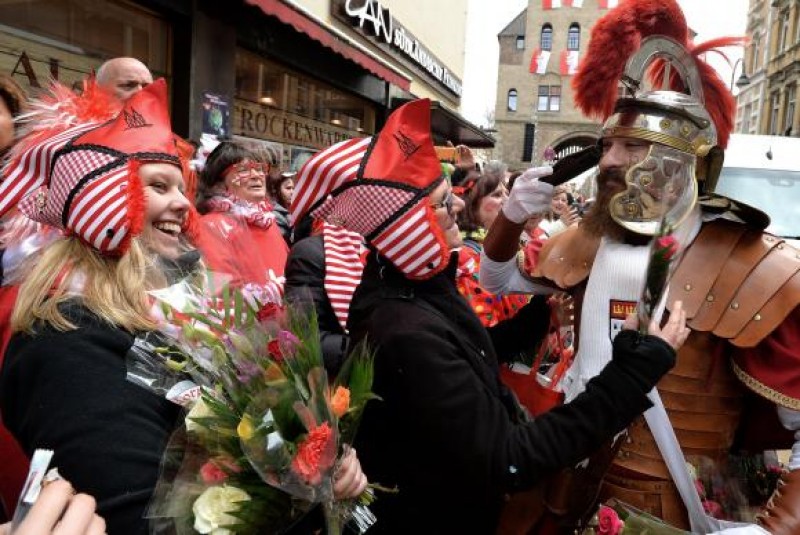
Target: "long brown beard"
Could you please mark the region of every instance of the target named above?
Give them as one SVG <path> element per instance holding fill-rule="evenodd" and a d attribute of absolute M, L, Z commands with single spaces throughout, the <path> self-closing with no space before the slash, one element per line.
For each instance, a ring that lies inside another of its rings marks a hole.
<path fill-rule="evenodd" d="M 626 230 L 613 220 L 609 210 L 609 206 L 613 197 L 619 190 L 608 185 L 616 183 L 625 186 L 624 172 L 616 169 L 600 171 L 597 177 L 597 193 L 594 203 L 581 222 L 581 227 L 588 233 L 596 237 L 606 236 L 622 242 L 626 234 Z"/>

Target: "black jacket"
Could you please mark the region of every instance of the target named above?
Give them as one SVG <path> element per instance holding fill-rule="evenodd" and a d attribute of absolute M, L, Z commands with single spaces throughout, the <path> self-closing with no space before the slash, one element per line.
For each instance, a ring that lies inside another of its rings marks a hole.
<path fill-rule="evenodd" d="M 324 242 L 321 234 L 300 239 L 292 248 L 287 261 L 285 273 L 285 297 L 287 302 L 300 301 L 311 299 L 317 312 L 323 356 L 326 368 L 330 377 L 335 377 L 342 365 L 348 344 L 348 339 L 335 314 L 324 288 L 325 264 Z"/>
<path fill-rule="evenodd" d="M 425 282 L 411 282 L 372 254 L 352 304 L 348 324 L 354 343 L 367 337 L 377 349 L 374 392 L 383 399 L 368 404 L 356 443 L 363 469 L 371 481 L 400 488 L 398 495 L 381 495 L 372 507 L 378 518 L 374 533 L 494 533 L 504 494 L 531 487 L 560 468 L 579 462 L 650 406 L 645 394 L 674 363 L 674 351 L 660 339 L 625 331 L 615 341 L 614 359 L 577 399 L 527 423 L 518 420 L 505 389 L 498 380 L 496 347 L 454 284 L 455 256 L 446 271 Z M 532 320 L 533 311 L 547 319 L 542 301 L 535 301 L 494 333 L 505 351 L 520 349 L 507 338 L 521 334 L 519 323 L 534 322 L 540 333 L 543 319 Z"/>
<path fill-rule="evenodd" d="M 108 534 L 143 534 L 148 532 L 147 523 L 142 518 L 154 489 L 165 445 L 176 424 L 180 407 L 127 380 L 125 357 L 135 338 L 130 333 L 101 321 L 82 306 L 74 303 L 61 309 L 77 327 L 74 331 L 60 332 L 48 326 L 41 326 L 35 336 L 18 333 L 11 338 L 0 378 L 0 405 L 4 422 L 29 456 L 37 447 L 54 449 L 53 465 L 79 491 L 93 495 L 98 501 L 98 513 L 106 520 Z"/>

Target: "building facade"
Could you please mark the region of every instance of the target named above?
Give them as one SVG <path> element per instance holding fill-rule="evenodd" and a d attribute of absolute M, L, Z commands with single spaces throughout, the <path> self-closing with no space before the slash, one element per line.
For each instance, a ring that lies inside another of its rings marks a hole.
<path fill-rule="evenodd" d="M 797 104 L 798 86 L 800 82 L 800 0 L 750 0 L 748 15 L 747 33 L 751 39 L 744 58 L 744 71 L 750 79 L 750 84 L 742 89 L 737 98 L 737 112 L 736 131 L 743 133 L 791 136 L 800 137 L 800 108 Z"/>
<path fill-rule="evenodd" d="M 436 142 L 491 147 L 494 140 L 459 115 L 467 12 L 463 0 L 440 0 L 423 10 L 400 0 L 232 0 L 226 3 L 212 0 L 24 0 L 0 5 L 0 72 L 9 74 L 34 94 L 52 77 L 68 85 L 77 84 L 108 58 L 132 55 L 147 64 L 156 76 L 165 76 L 170 84 L 173 123 L 177 133 L 196 140 L 203 136 L 232 137 L 266 152 L 282 168 L 297 169 L 312 153 L 343 139 L 370 135 L 379 130 L 391 110 L 411 98 L 426 97 L 434 100 L 433 127 Z M 447 20 L 447 32 L 441 32 L 441 20 Z"/>
<path fill-rule="evenodd" d="M 575 108 L 571 81 L 582 55 L 587 48 L 591 27 L 616 2 L 607 0 L 530 0 L 527 7 L 498 34 L 500 53 L 497 98 L 495 110 L 495 127 L 497 131 L 496 155 L 515 169 L 541 163 L 544 150 L 549 147 L 560 157 L 596 142 L 601 127 L 596 121 L 588 120 Z"/>

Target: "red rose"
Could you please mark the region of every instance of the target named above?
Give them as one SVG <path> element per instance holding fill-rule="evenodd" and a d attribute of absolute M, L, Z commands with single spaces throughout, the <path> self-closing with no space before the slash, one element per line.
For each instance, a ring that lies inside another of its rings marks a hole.
<path fill-rule="evenodd" d="M 225 481 L 230 473 L 238 473 L 242 470 L 231 458 L 222 456 L 211 459 L 204 464 L 200 469 L 200 476 L 203 482 L 209 485 L 219 484 Z"/>
<path fill-rule="evenodd" d="M 621 531 L 624 525 L 620 519 L 616 511 L 610 507 L 604 505 L 600 507 L 598 514 L 598 535 L 618 535 Z"/>
<path fill-rule="evenodd" d="M 200 468 L 200 475 L 202 480 L 205 484 L 212 485 L 222 483 L 228 478 L 228 474 L 223 470 L 212 460 L 207 462 Z"/>
<path fill-rule="evenodd" d="M 331 466 L 334 456 L 329 454 L 330 443 L 333 437 L 333 432 L 328 421 L 310 430 L 304 441 L 299 445 L 297 453 L 292 462 L 292 468 L 308 484 L 315 485 L 319 483 L 323 471 Z"/>
<path fill-rule="evenodd" d="M 273 303 L 268 303 L 259 309 L 256 314 L 256 317 L 259 322 L 265 322 L 275 318 L 280 310 L 280 307 Z"/>
<path fill-rule="evenodd" d="M 675 237 L 671 235 L 659 237 L 656 243 L 656 247 L 661 253 L 664 260 L 670 260 L 678 251 L 679 245 Z"/>
<path fill-rule="evenodd" d="M 267 345 L 267 349 L 269 354 L 278 362 L 283 362 L 283 354 L 281 350 L 280 345 L 277 339 L 272 339 L 274 340 L 269 341 Z"/>

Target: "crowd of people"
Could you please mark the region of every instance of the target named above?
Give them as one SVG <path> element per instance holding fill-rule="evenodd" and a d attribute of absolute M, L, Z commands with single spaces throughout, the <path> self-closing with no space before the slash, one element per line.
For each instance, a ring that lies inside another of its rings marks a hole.
<path fill-rule="evenodd" d="M 595 27 L 589 51 L 575 79 L 576 101 L 585 113 L 603 118 L 595 200 L 581 199 L 570 187 L 550 184 L 551 166 L 511 171 L 499 160 L 478 164 L 467 147 L 456 147 L 455 166 L 441 162 L 432 139 L 429 100 L 414 100 L 396 109 L 373 137 L 346 140 L 320 151 L 293 173 L 233 140 L 221 140 L 199 169 L 191 168 L 192 146 L 171 131 L 166 84 L 134 58 L 114 58 L 99 68 L 80 94 L 55 86 L 51 94 L 29 101 L 10 77 L 0 77 L 0 205 L 2 262 L 0 384 L 0 487 L 6 519 L 11 519 L 34 450 L 48 448 L 63 480 L 48 484 L 14 534 L 135 534 L 152 532 L 147 515 L 170 436 L 182 424 L 185 408 L 128 380 L 126 359 L 138 336 L 165 329 L 151 294 L 211 270 L 235 287 L 255 285 L 276 301 L 312 300 L 318 318 L 322 357 L 329 377 L 337 377 L 350 350 L 364 340 L 374 348 L 374 402 L 367 406 L 353 448 L 343 455 L 332 479 L 337 501 L 359 497 L 371 480 L 394 489 L 371 504 L 377 520 L 369 533 L 573 533 L 592 528 L 598 504 L 613 498 L 692 533 L 795 533 L 800 532 L 800 412 L 796 250 L 764 233 L 766 215 L 714 193 L 715 173 L 731 127 L 732 100 L 723 81 L 692 51 L 688 29 L 675 1 L 633 0 L 611 10 Z M 688 464 L 699 457 L 723 468 L 730 452 L 748 449 L 793 449 L 775 490 L 755 517 L 709 506 L 723 499 L 696 485 Z M 634 312 L 654 270 L 652 242 L 669 236 L 679 247 L 667 294 L 646 314 Z M 655 73 L 660 90 L 645 89 L 653 49 L 684 78 Z M 323 526 L 311 517 L 286 533 L 317 533 Z M 637 38 L 609 48 L 621 28 Z M 628 97 L 618 98 L 620 80 L 630 85 Z"/>

